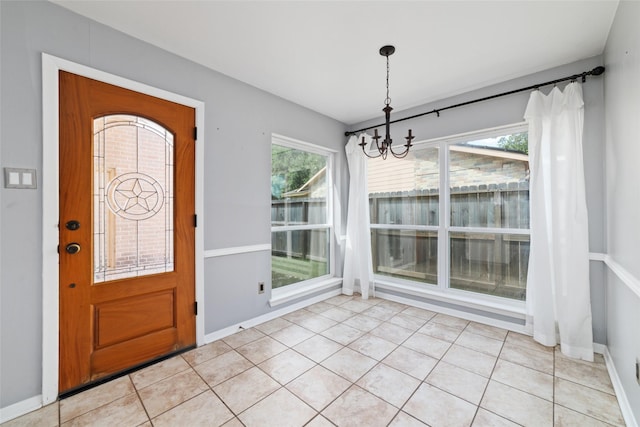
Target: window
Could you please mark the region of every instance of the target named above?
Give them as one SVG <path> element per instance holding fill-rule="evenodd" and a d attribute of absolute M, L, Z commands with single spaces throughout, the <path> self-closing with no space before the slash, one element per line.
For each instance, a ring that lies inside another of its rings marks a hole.
<path fill-rule="evenodd" d="M 332 191 L 332 153 L 319 147 L 281 137 L 273 136 L 272 147 L 271 199 L 272 288 L 275 289 L 297 284 L 311 283 L 332 275 L 332 240 L 333 230 L 331 209 Z"/>
<path fill-rule="evenodd" d="M 529 171 L 526 128 L 518 126 L 416 144 L 405 159 L 370 159 L 368 165 L 368 180 L 374 272 L 383 280 L 411 282 L 435 291 L 448 292 L 464 291 L 517 300 L 525 300 L 529 250 Z"/>
<path fill-rule="evenodd" d="M 438 260 L 439 200 L 439 156 L 437 147 L 424 147 L 418 150 L 412 149 L 404 159 L 369 159 L 368 168 L 368 183 L 374 272 L 378 274 L 432 284 L 437 284 L 438 270 Z"/>

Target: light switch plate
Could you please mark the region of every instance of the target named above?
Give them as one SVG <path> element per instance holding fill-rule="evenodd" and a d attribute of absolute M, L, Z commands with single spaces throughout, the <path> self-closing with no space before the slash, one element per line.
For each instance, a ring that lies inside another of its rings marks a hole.
<path fill-rule="evenodd" d="M 24 189 L 36 189 L 37 187 L 36 169 L 12 168 L 4 168 L 5 188 Z"/>

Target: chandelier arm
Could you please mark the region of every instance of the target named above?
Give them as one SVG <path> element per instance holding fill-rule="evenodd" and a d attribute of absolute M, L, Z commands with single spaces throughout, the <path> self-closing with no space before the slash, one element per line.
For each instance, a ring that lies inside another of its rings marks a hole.
<path fill-rule="evenodd" d="M 398 158 L 403 158 L 407 156 L 408 155 L 410 146 L 404 145 L 404 147 L 406 147 L 402 152 L 398 153 L 397 153 L 390 147 L 389 146 L 389 150 L 393 156 L 393 157 Z"/>
<path fill-rule="evenodd" d="M 381 156 L 381 153 L 379 153 L 379 154 L 375 156 L 369 155 L 364 147 L 363 148 L 363 153 L 369 158 L 373 158 L 371 159 L 377 158 Z"/>
<path fill-rule="evenodd" d="M 406 151 L 401 154 L 397 155 L 393 154 L 394 158 L 399 159 L 403 159 L 408 156 L 408 151 Z"/>
<path fill-rule="evenodd" d="M 382 151 L 378 145 L 376 139 L 376 143 L 378 150 L 378 155 L 376 156 L 372 156 L 368 154 L 366 148 L 367 144 L 363 135 L 362 138 L 362 142 L 357 145 L 361 146 L 363 152 L 367 157 L 372 158 L 376 158 L 381 156 L 382 155 Z M 376 135 L 377 137 L 377 133 L 376 131 Z"/>

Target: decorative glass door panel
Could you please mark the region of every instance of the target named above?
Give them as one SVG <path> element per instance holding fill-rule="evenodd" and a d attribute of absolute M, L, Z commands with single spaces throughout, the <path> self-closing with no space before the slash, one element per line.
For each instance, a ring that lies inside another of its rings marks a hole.
<path fill-rule="evenodd" d="M 174 165 L 174 137 L 172 133 L 157 123 L 141 117 L 130 115 L 106 115 L 93 120 L 94 147 L 93 151 L 94 189 L 93 193 L 94 239 L 94 283 L 174 271 L 173 217 L 174 203 L 173 171 Z"/>

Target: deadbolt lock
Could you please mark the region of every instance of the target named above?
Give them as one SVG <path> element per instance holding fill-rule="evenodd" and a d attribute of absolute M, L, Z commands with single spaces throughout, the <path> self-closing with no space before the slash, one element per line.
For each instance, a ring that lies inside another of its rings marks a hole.
<path fill-rule="evenodd" d="M 79 244 L 74 242 L 75 243 L 70 243 L 66 245 L 66 252 L 72 255 L 77 254 L 79 251 L 80 253 L 81 248 Z"/>

